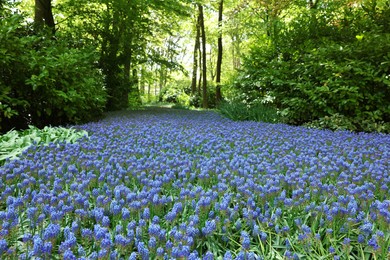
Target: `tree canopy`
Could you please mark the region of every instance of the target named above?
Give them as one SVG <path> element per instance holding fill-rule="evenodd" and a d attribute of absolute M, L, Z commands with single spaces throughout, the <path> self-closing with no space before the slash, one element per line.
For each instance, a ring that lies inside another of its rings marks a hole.
<path fill-rule="evenodd" d="M 197 1 L 181 0 L 137 0 L 133 1 L 117 0 L 67 0 L 13 1 L 1 0 L 0 5 L 0 73 L 0 132 L 14 127 L 22 128 L 30 124 L 41 126 L 84 122 L 100 116 L 104 111 L 124 109 L 153 101 L 170 101 L 183 106 L 214 107 L 223 100 L 231 103 L 238 102 L 248 107 L 265 104 L 276 109 L 284 122 L 337 129 L 389 132 L 390 126 L 390 40 L 390 3 L 386 0 L 309 0 L 280 1 L 234 0 Z"/>

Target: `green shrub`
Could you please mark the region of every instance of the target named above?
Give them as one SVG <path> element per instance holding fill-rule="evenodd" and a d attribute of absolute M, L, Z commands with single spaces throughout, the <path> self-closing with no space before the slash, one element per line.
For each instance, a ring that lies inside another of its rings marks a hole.
<path fill-rule="evenodd" d="M 273 103 L 279 110 L 285 121 L 292 124 L 306 124 L 325 127 L 332 129 L 346 129 L 356 131 L 378 131 L 385 132 L 387 127 L 385 122 L 390 122 L 390 32 L 384 21 L 390 22 L 390 18 L 386 15 L 390 10 L 390 6 L 372 16 L 367 16 L 361 8 L 347 11 L 343 9 L 337 9 L 335 5 L 332 10 L 315 10 L 303 12 L 291 21 L 281 35 L 278 44 L 260 44 L 252 49 L 251 54 L 245 61 L 242 72 L 238 77 L 235 86 L 238 93 L 236 99 L 251 104 L 266 97 L 273 97 Z M 337 16 L 341 17 L 350 25 L 334 24 Z M 328 16 L 320 15 L 327 12 Z"/>
<path fill-rule="evenodd" d="M 0 22 L 0 87 L 6 90 L 0 94 L 0 114 L 5 117 L 0 123 L 1 131 L 6 131 L 12 127 L 25 128 L 30 124 L 40 127 L 51 124 L 56 125 L 82 122 L 94 119 L 102 114 L 106 101 L 106 93 L 103 83 L 103 76 L 96 66 L 97 54 L 91 49 L 81 49 L 69 48 L 66 41 L 62 41 L 61 38 L 54 39 L 43 33 L 39 35 L 30 34 L 28 28 L 23 25 L 23 17 L 16 15 L 4 18 Z"/>
<path fill-rule="evenodd" d="M 218 109 L 222 114 L 231 119 L 235 121 L 244 121 L 246 120 L 262 122 L 276 123 L 281 121 L 281 117 L 278 114 L 277 110 L 269 105 L 259 103 L 249 106 L 243 103 L 235 102 L 222 102 L 218 107 Z"/>

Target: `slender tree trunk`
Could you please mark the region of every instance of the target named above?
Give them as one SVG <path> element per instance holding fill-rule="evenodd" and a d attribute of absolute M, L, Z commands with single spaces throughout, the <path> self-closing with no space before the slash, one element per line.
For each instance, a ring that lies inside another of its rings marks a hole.
<path fill-rule="evenodd" d="M 200 47 L 199 49 L 199 54 L 198 52 L 199 57 L 198 60 L 199 64 L 198 68 L 199 66 L 199 71 L 198 88 L 198 93 L 199 97 L 201 96 L 202 80 L 203 75 L 202 64 L 203 64 L 202 57 L 202 51 Z M 200 107 L 200 104 L 199 105 Z"/>
<path fill-rule="evenodd" d="M 143 65 L 141 68 L 140 84 L 140 94 L 143 95 L 145 94 L 145 70 Z"/>
<path fill-rule="evenodd" d="M 203 79 L 202 92 L 203 104 L 203 108 L 208 108 L 208 104 L 207 87 L 207 68 L 206 64 L 207 60 L 206 45 L 206 38 L 204 22 L 203 6 L 200 4 L 198 4 L 199 10 L 200 20 L 200 24 L 202 39 L 202 61 Z"/>
<path fill-rule="evenodd" d="M 220 0 L 219 8 L 218 25 L 219 30 L 218 43 L 218 54 L 216 68 L 216 101 L 217 105 L 222 99 L 221 86 L 221 70 L 223 53 L 222 36 L 222 31 L 223 11 L 223 0 Z"/>
<path fill-rule="evenodd" d="M 200 18 L 198 13 L 196 25 L 196 30 L 195 43 L 193 55 L 193 69 L 192 78 L 191 91 L 194 96 L 197 90 L 197 80 L 198 60 L 198 54 L 200 50 Z"/>
<path fill-rule="evenodd" d="M 44 28 L 46 26 L 51 29 L 54 34 L 55 32 L 55 24 L 53 16 L 52 9 L 51 0 L 35 0 L 34 15 L 34 23 L 37 29 L 40 30 Z"/>

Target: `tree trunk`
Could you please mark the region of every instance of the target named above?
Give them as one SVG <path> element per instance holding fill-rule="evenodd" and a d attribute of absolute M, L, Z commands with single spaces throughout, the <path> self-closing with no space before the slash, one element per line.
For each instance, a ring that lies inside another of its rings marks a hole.
<path fill-rule="evenodd" d="M 140 93 L 141 95 L 145 95 L 145 69 L 143 65 L 141 68 L 140 84 Z"/>
<path fill-rule="evenodd" d="M 219 6 L 218 26 L 219 30 L 218 43 L 218 52 L 216 68 L 216 101 L 217 105 L 222 99 L 221 86 L 221 75 L 222 57 L 223 53 L 222 36 L 222 31 L 223 11 L 223 0 L 221 0 Z"/>
<path fill-rule="evenodd" d="M 198 94 L 200 98 L 201 96 L 202 80 L 203 75 L 202 70 L 202 63 L 203 65 L 202 56 L 202 51 L 200 47 L 199 50 L 199 54 L 198 52 L 199 57 L 198 60 L 199 64 L 198 68 L 199 66 L 199 71 L 198 88 Z M 200 107 L 200 104 L 199 105 Z"/>
<path fill-rule="evenodd" d="M 51 29 L 54 34 L 55 32 L 55 25 L 52 10 L 51 0 L 35 0 L 34 15 L 34 23 L 37 29 L 40 30 L 44 28 L 46 26 Z"/>
<path fill-rule="evenodd" d="M 123 85 L 120 90 L 120 96 L 117 98 L 121 98 L 120 102 L 121 106 L 121 108 L 126 108 L 128 107 L 129 99 L 129 95 L 133 95 L 133 84 L 134 84 L 133 80 L 130 75 L 132 58 L 132 50 L 130 44 L 127 42 L 124 47 L 124 51 L 123 56 L 124 56 L 123 65 L 123 70 L 124 80 Z"/>
<path fill-rule="evenodd" d="M 193 70 L 192 77 L 191 92 L 194 96 L 197 90 L 197 80 L 198 60 L 198 55 L 200 48 L 200 17 L 198 13 L 196 25 L 196 30 L 195 43 L 193 55 Z"/>
<path fill-rule="evenodd" d="M 203 6 L 200 4 L 198 4 L 199 9 L 200 21 L 200 26 L 202 38 L 202 67 L 203 73 L 202 71 L 203 77 L 202 93 L 203 103 L 203 108 L 208 108 L 208 104 L 207 87 L 207 68 L 206 64 L 207 60 L 206 45 L 206 39 L 204 21 Z"/>

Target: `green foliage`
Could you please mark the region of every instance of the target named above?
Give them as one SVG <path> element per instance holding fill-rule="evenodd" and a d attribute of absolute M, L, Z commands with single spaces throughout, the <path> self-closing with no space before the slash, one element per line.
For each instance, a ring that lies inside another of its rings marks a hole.
<path fill-rule="evenodd" d="M 367 15 L 367 10 L 360 8 L 345 8 L 339 2 L 318 10 L 306 10 L 286 24 L 277 44 L 259 44 L 252 49 L 251 54 L 245 62 L 243 71 L 237 79 L 235 87 L 238 91 L 236 98 L 250 104 L 262 99 L 271 98 L 274 106 L 281 110 L 281 114 L 287 123 L 298 124 L 307 124 L 313 126 L 335 129 L 346 129 L 356 131 L 372 131 L 389 132 L 388 128 L 384 122 L 390 122 L 390 33 L 383 20 L 390 22 L 390 18 L 385 15 L 390 11 L 390 6 L 380 11 L 376 11 L 375 16 Z"/>
<path fill-rule="evenodd" d="M 276 109 L 268 105 L 259 103 L 249 106 L 243 103 L 237 102 L 222 102 L 218 107 L 218 109 L 222 114 L 231 119 L 237 121 L 242 121 L 246 120 L 264 122 L 273 123 L 277 123 L 281 121 L 281 119 Z"/>
<path fill-rule="evenodd" d="M 33 126 L 29 126 L 29 129 L 21 131 L 12 130 L 3 135 L 0 135 L 0 166 L 7 160 L 17 159 L 20 154 L 32 145 L 47 145 L 54 142 L 66 142 L 73 143 L 84 136 L 88 136 L 88 133 L 85 131 L 79 131 L 75 129 L 71 128 L 55 127 L 44 127 L 43 129 L 39 129 Z"/>
<path fill-rule="evenodd" d="M 174 81 L 169 84 L 165 87 L 162 90 L 159 95 L 159 101 L 161 102 L 165 102 L 172 103 L 179 106 L 183 107 L 187 107 L 190 106 L 190 82 L 187 80 L 177 80 L 179 81 Z"/>
<path fill-rule="evenodd" d="M 92 49 L 81 49 L 69 48 L 67 43 L 63 38 L 54 39 L 43 33 L 42 35 L 31 34 L 28 27 L 23 26 L 23 17 L 16 15 L 0 20 L 0 69 L 1 73 L 0 82 L 1 88 L 6 90 L 0 94 L 0 113 L 4 119 L 0 123 L 3 131 L 8 127 L 24 128 L 29 124 L 40 126 L 51 124 L 55 125 L 71 123 L 77 123 L 89 120 L 101 115 L 105 106 L 106 95 L 103 83 L 103 76 L 95 66 L 98 57 Z"/>

